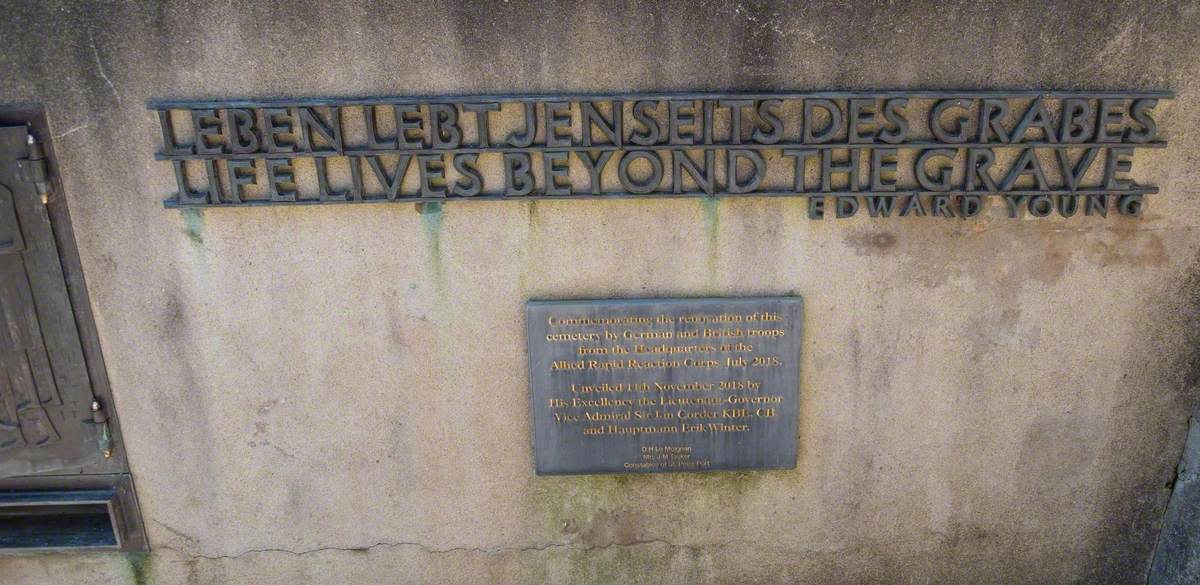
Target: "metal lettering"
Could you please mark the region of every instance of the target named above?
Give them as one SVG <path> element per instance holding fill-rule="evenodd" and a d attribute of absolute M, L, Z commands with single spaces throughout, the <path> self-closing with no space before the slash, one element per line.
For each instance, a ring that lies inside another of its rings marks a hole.
<path fill-rule="evenodd" d="M 171 164 L 177 189 L 164 204 L 169 208 L 412 201 L 661 197 L 806 196 L 809 217 L 823 219 L 828 196 L 835 217 L 854 217 L 864 206 L 871 217 L 976 217 L 988 213 L 987 198 L 1003 197 L 1010 217 L 1106 217 L 1110 207 L 1123 216 L 1139 217 L 1157 188 L 1129 179 L 1135 149 L 1165 149 L 1155 114 L 1160 101 L 1174 97 L 1164 91 L 911 91 L 716 93 L 312 99 L 215 102 L 151 102 L 148 107 L 158 116 L 162 143 L 154 157 Z M 587 174 L 572 170 L 574 156 Z M 364 187 L 364 173 L 371 175 L 371 191 Z"/>

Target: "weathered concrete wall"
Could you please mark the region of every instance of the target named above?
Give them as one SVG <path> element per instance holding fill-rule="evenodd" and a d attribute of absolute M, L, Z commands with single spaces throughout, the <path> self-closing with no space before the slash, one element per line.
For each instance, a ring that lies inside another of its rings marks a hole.
<path fill-rule="evenodd" d="M 1134 583 L 1144 579 L 1182 446 L 1194 390 L 1200 284 L 1197 126 L 1200 121 L 1200 8 L 1193 3 L 804 3 L 561 4 L 201 2 L 64 4 L 38 1 L 9 5 L 0 21 L 0 100 L 45 102 L 153 552 L 147 556 L 51 555 L 0 559 L 4 584 L 583 583 Z M 801 201 L 760 200 L 448 204 L 439 214 L 419 215 L 411 205 L 173 212 L 160 205 L 174 187 L 169 165 L 152 160 L 160 136 L 145 99 L 441 93 L 808 88 L 950 88 L 1173 89 L 1179 97 L 1156 110 L 1170 149 L 1138 153 L 1134 177 L 1162 187 L 1142 219 L 1007 220 L 997 201 L 979 220 L 808 221 Z M 528 298 L 772 294 L 803 294 L 806 304 L 798 468 L 787 472 L 539 478 L 532 473 L 521 306 Z"/>

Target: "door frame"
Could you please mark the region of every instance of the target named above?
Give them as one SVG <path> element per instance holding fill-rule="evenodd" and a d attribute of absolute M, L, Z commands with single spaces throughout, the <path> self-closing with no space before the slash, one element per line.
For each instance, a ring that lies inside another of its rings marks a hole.
<path fill-rule="evenodd" d="M 32 103 L 0 104 L 0 125 L 26 125 L 38 143 L 42 145 L 47 162 L 49 189 L 46 207 L 69 299 L 94 397 L 103 405 L 112 438 L 112 457 L 98 459 L 95 463 L 40 474 L 0 479 L 0 491 L 86 490 L 100 488 L 110 488 L 116 491 L 120 502 L 119 527 L 122 533 L 121 551 L 143 551 L 148 549 L 118 417 L 88 294 L 57 159 L 45 111 L 41 105 Z"/>

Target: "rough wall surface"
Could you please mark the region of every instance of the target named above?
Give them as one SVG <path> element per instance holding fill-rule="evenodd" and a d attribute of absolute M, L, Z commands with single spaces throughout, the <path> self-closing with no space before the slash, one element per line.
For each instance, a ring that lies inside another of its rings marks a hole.
<path fill-rule="evenodd" d="M 50 555 L 0 558 L 0 582 L 9 584 L 580 583 L 1137 583 L 1144 580 L 1184 439 L 1194 391 L 1200 286 L 1198 168 L 1200 109 L 1200 7 L 1193 2 L 683 3 L 306 3 L 276 2 L 10 3 L 0 19 L 0 100 L 45 103 L 153 553 L 146 555 Z M 796 200 L 567 202 L 454 204 L 424 216 L 409 205 L 167 212 L 160 201 L 175 188 L 169 165 L 152 160 L 160 135 L 144 99 L 486 93 L 827 88 L 1172 89 L 1178 97 L 1156 110 L 1169 150 L 1138 152 L 1134 177 L 1161 187 L 1142 218 L 1007 220 L 998 201 L 976 220 L 809 221 Z M 727 295 L 801 294 L 806 304 L 798 468 L 787 472 L 537 478 L 533 475 L 521 307 L 530 298 Z"/>

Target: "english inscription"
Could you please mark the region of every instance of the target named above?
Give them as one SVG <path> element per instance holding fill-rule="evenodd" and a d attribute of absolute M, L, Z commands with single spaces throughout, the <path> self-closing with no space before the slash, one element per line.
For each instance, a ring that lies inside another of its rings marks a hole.
<path fill-rule="evenodd" d="M 1171 92 L 939 91 L 810 92 L 418 97 L 208 102 L 151 102 L 160 122 L 163 146 L 156 157 L 171 164 L 178 187 L 165 206 L 236 206 L 553 199 L 572 200 L 660 197 L 800 197 L 811 220 L 859 217 L 968 219 L 979 216 L 990 206 L 1012 218 L 1139 216 L 1156 187 L 1133 180 L 1135 150 L 1166 147 L 1157 120 Z"/>
<path fill-rule="evenodd" d="M 538 474 L 685 472 L 746 469 L 790 469 L 796 464 L 802 300 L 797 297 L 662 299 L 598 301 L 531 301 L 526 309 L 534 436 L 535 466 Z"/>

